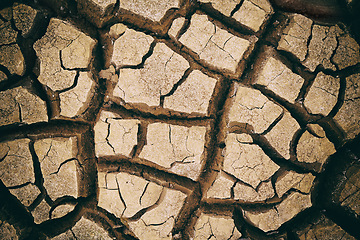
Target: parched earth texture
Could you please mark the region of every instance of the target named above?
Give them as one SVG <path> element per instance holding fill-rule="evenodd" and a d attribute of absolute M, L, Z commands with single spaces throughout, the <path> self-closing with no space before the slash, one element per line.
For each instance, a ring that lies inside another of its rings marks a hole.
<path fill-rule="evenodd" d="M 0 18 L 0 239 L 148 239 L 360 239 L 360 139 L 360 62 L 358 20 L 359 4 L 355 1 L 337 1 L 225 0 L 35 0 L 1 3 Z"/>

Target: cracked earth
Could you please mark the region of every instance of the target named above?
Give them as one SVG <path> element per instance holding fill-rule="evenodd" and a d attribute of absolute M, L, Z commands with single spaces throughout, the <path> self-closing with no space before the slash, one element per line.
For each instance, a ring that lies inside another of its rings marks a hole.
<path fill-rule="evenodd" d="M 291 7 L 281 0 L 150 0 L 146 1 L 126 0 L 35 0 L 10 2 L 1 5 L 0 18 L 0 239 L 141 239 L 145 240 L 172 239 L 360 239 L 360 138 L 360 38 L 353 18 L 341 18 L 334 7 L 319 1 L 315 7 L 319 12 L 314 15 L 314 6 L 306 1 L 301 9 L 296 0 Z M 339 1 L 347 14 L 355 14 L 357 1 Z"/>

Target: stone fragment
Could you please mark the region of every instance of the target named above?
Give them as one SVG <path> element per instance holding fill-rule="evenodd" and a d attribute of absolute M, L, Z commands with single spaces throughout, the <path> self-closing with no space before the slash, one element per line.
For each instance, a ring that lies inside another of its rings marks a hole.
<path fill-rule="evenodd" d="M 27 37 L 31 31 L 33 27 L 34 23 L 34 21 L 38 13 L 38 10 L 34 9 L 28 5 L 15 3 L 12 8 L 13 8 L 13 15 L 14 23 L 17 29 L 21 31 L 21 34 L 25 37 Z"/>
<path fill-rule="evenodd" d="M 176 18 L 172 23 L 171 27 L 168 32 L 169 35 L 175 38 L 184 24 L 185 22 L 185 18 L 183 17 L 179 17 L 181 18 Z"/>
<path fill-rule="evenodd" d="M 331 63 L 331 58 L 336 48 L 337 44 L 337 39 L 336 39 L 338 35 L 341 31 L 337 25 L 333 26 L 323 26 L 315 24 L 312 30 L 312 36 L 309 45 L 306 58 L 304 62 L 303 61 L 304 66 L 308 67 L 311 71 L 315 71 L 315 70 L 318 65 L 322 65 L 325 68 L 336 70 L 336 68 L 332 62 Z"/>
<path fill-rule="evenodd" d="M 117 39 L 122 35 L 123 35 L 128 28 L 126 27 L 127 26 L 121 23 L 118 23 L 113 25 L 110 28 L 109 33 L 109 37 L 110 35 L 113 39 Z"/>
<path fill-rule="evenodd" d="M 331 155 L 336 152 L 334 145 L 326 138 L 324 130 L 318 125 L 313 124 L 309 126 L 314 129 L 321 137 L 317 137 L 313 135 L 309 132 L 305 131 L 301 137 L 296 148 L 297 157 L 299 162 L 314 163 L 320 163 L 322 166 L 328 158 Z"/>
<path fill-rule="evenodd" d="M 75 225 L 72 229 L 73 234 L 75 235 L 76 239 L 93 239 L 110 240 L 112 239 L 105 230 L 92 221 L 82 217 Z"/>
<path fill-rule="evenodd" d="M 250 211 L 244 211 L 245 218 L 252 224 L 260 229 L 265 232 L 276 230 L 284 223 L 288 221 L 294 217 L 303 210 L 312 206 L 311 199 L 310 195 L 306 195 L 296 192 L 290 194 L 287 198 L 278 205 L 268 210 L 262 212 Z"/>
<path fill-rule="evenodd" d="M 194 14 L 191 19 L 191 23 L 189 29 L 180 37 L 179 41 L 199 55 L 200 58 L 217 67 L 226 69 L 235 72 L 239 63 L 243 56 L 243 55 L 250 45 L 250 41 L 238 37 L 218 27 L 213 23 L 209 21 L 207 16 L 205 15 Z"/>
<path fill-rule="evenodd" d="M 144 158 L 170 170 L 170 171 L 190 178 L 196 180 L 200 173 L 202 155 L 204 150 L 206 127 L 195 126 L 189 127 L 175 125 L 171 125 L 163 123 L 153 123 L 148 126 L 146 144 L 140 154 L 139 158 Z"/>
<path fill-rule="evenodd" d="M 49 239 L 53 240 L 65 240 L 72 239 L 74 236 L 71 230 L 69 230 L 65 232 L 52 238 Z"/>
<path fill-rule="evenodd" d="M 249 0 L 245 0 L 238 11 L 234 13 L 233 18 L 234 18 L 241 23 L 247 26 L 256 32 L 260 29 L 261 26 L 265 21 L 268 15 L 268 13 L 255 3 Z"/>
<path fill-rule="evenodd" d="M 355 39 L 354 39 L 347 34 L 346 35 L 339 37 L 338 41 L 339 41 L 337 49 L 335 54 L 333 57 L 333 61 L 339 69 L 343 69 L 350 66 L 357 64 L 360 62 L 360 48 L 358 44 Z"/>
<path fill-rule="evenodd" d="M 323 74 L 325 73 L 320 72 L 316 77 L 310 89 L 305 98 L 304 103 L 305 107 L 310 110 L 311 113 L 316 114 L 323 114 L 324 116 L 328 115 L 335 105 L 337 101 L 338 97 L 338 93 L 340 88 L 340 78 L 335 78 L 329 75 Z"/>
<path fill-rule="evenodd" d="M 34 170 L 32 158 L 29 148 L 30 140 L 26 139 L 17 140 L 0 143 L 0 179 L 6 187 L 20 187 L 16 188 L 10 189 L 11 194 L 18 198 L 25 206 L 29 206 L 35 199 L 40 192 L 33 184 L 35 180 Z"/>
<path fill-rule="evenodd" d="M 345 206 L 349 208 L 353 211 L 358 215 L 360 215 L 360 166 L 359 164 L 355 164 L 346 171 L 345 178 L 346 176 L 345 185 L 341 188 L 339 200 L 340 201 L 342 206 Z"/>
<path fill-rule="evenodd" d="M 53 90 L 60 90 L 68 88 L 72 86 L 76 72 L 71 70 L 80 68 L 85 70 L 89 66 L 92 56 L 93 49 L 96 44 L 96 40 L 94 40 L 77 29 L 69 23 L 55 18 L 51 18 L 45 35 L 34 44 L 34 49 L 40 61 L 40 73 L 38 80 L 42 83 L 48 86 Z"/>
<path fill-rule="evenodd" d="M 351 198 L 357 197 L 358 193 L 357 195 L 358 187 L 353 183 L 349 181 L 346 181 L 343 187 L 339 189 L 341 190 L 341 191 L 339 195 L 335 197 L 334 198 L 345 205 L 343 202 L 348 199 Z M 352 200 L 354 200 L 353 198 Z"/>
<path fill-rule="evenodd" d="M 284 50 L 292 53 L 301 61 L 305 60 L 307 52 L 307 47 L 308 38 L 310 37 L 313 21 L 305 16 L 299 14 L 295 14 L 291 16 L 290 21 L 288 25 L 284 31 L 279 42 L 277 49 L 280 50 Z"/>
<path fill-rule="evenodd" d="M 339 226 L 333 222 L 329 219 L 322 215 L 315 223 L 310 225 L 301 231 L 297 232 L 297 234 L 300 240 L 324 239 L 338 240 L 340 239 L 345 240 L 355 240 L 355 238 L 350 235 L 346 232 Z"/>
<path fill-rule="evenodd" d="M 360 133 L 360 87 L 359 89 L 360 83 L 360 74 L 355 74 L 346 78 L 346 88 L 344 100 L 344 103 L 337 114 L 336 114 L 334 118 L 340 125 L 343 129 L 347 135 L 348 140 L 353 138 Z"/>
<path fill-rule="evenodd" d="M 10 45 L 6 45 L 0 46 L 0 65 L 2 65 L 8 69 L 11 74 L 15 74 L 20 76 L 24 75 L 25 71 L 25 63 L 23 55 L 20 48 L 17 44 L 12 44 Z"/>
<path fill-rule="evenodd" d="M 122 119 L 113 114 L 109 112 L 102 112 L 99 120 L 95 125 L 94 129 L 95 133 L 95 151 L 97 156 L 112 155 L 118 155 L 120 154 L 128 157 L 132 157 L 131 156 L 132 151 L 137 143 L 137 139 L 138 129 L 140 122 L 137 120 L 128 120 Z"/>
<path fill-rule="evenodd" d="M 199 54 L 204 50 L 208 43 L 209 39 L 211 39 L 216 32 L 216 28 L 217 28 L 213 23 L 209 21 L 207 16 L 206 15 L 202 15 L 194 14 L 191 19 L 190 25 L 186 32 L 181 36 L 180 41 L 180 42 L 184 44 L 195 52 Z"/>
<path fill-rule="evenodd" d="M 288 101 L 293 103 L 297 97 L 304 81 L 300 76 L 294 73 L 288 68 L 280 61 L 271 57 L 268 58 L 255 83 L 266 87 L 273 92 Z"/>
<path fill-rule="evenodd" d="M 4 72 L 0 71 L 0 83 L 3 81 L 7 79 L 7 76 Z"/>
<path fill-rule="evenodd" d="M 88 68 L 89 65 L 92 58 L 92 51 L 96 44 L 96 41 L 91 38 L 83 33 L 79 33 L 79 34 L 75 39 L 71 40 L 71 43 L 60 51 L 60 57 L 64 68 L 71 69 L 84 69 Z"/>
<path fill-rule="evenodd" d="M 251 135 L 244 133 L 239 133 L 241 134 L 236 134 L 236 140 L 238 143 L 243 144 L 253 144 L 253 139 Z M 229 133 L 231 134 L 229 135 L 234 134 L 236 133 Z"/>
<path fill-rule="evenodd" d="M 230 199 L 231 197 L 231 188 L 233 187 L 234 183 L 234 181 L 229 178 L 222 170 L 217 176 L 217 177 L 208 190 L 206 194 L 206 197 L 209 198 L 226 199 Z"/>
<path fill-rule="evenodd" d="M 245 143 L 245 144 L 238 140 L 240 136 L 234 133 L 230 133 L 227 137 L 225 141 L 226 146 L 225 148 L 224 161 L 224 165 L 223 170 L 255 188 L 263 181 L 268 180 L 279 168 L 279 166 L 273 162 L 271 160 L 262 150 L 259 146 Z"/>
<path fill-rule="evenodd" d="M 0 10 L 0 14 L 6 21 L 10 21 L 12 18 L 12 8 L 10 7 L 6 7 L 8 8 L 4 8 Z"/>
<path fill-rule="evenodd" d="M 143 67 L 139 69 L 121 69 L 120 72 L 119 81 L 114 91 L 114 96 L 120 97 L 128 103 L 144 103 L 150 106 L 160 106 L 160 96 L 168 94 L 176 83 L 180 80 L 186 70 L 189 66 L 189 63 L 181 56 L 173 51 L 163 43 L 157 43 L 152 54 L 145 62 Z"/>
<path fill-rule="evenodd" d="M 178 8 L 179 6 L 179 0 L 149 0 L 145 1 L 129 0 L 122 0 L 120 3 L 120 8 L 122 8 L 131 11 L 144 17 L 147 18 L 151 19 L 153 21 L 160 21 L 164 16 L 167 11 L 172 8 Z"/>
<path fill-rule="evenodd" d="M 20 122 L 21 120 L 20 112 L 18 108 L 19 104 L 17 104 L 16 99 L 14 99 L 15 94 L 17 93 L 17 89 L 13 89 L 9 90 L 0 92 L 0 97 L 1 101 L 0 102 L 1 110 L 0 121 L 1 125 L 5 125 Z"/>
<path fill-rule="evenodd" d="M 122 215 L 125 208 L 125 206 L 120 197 L 118 188 L 106 188 L 100 187 L 99 189 L 99 193 L 98 206 L 108 211 L 116 216 L 120 218 Z M 113 177 L 116 178 L 116 177 L 117 176 Z"/>
<path fill-rule="evenodd" d="M 40 190 L 32 183 L 31 183 L 19 188 L 9 189 L 10 193 L 18 198 L 23 205 L 26 206 L 26 207 L 31 205 L 38 196 L 40 194 Z"/>
<path fill-rule="evenodd" d="M 103 173 L 98 175 L 100 192 L 98 205 L 114 214 L 118 217 L 130 218 L 140 211 L 154 205 L 158 202 L 163 191 L 163 187 L 136 176 L 125 173 L 109 173 L 105 174 Z"/>
<path fill-rule="evenodd" d="M 101 70 L 99 73 L 99 78 L 101 79 L 105 79 L 109 81 L 110 81 L 111 84 L 117 84 L 118 80 L 118 75 L 116 73 L 115 67 L 112 65 L 110 65 L 108 69 Z"/>
<path fill-rule="evenodd" d="M 121 31 L 125 30 L 119 38 L 115 41 L 114 46 L 112 61 L 118 69 L 124 66 L 137 65 L 141 63 L 144 55 L 149 51 L 150 45 L 154 40 L 151 36 L 145 34 L 125 27 L 119 26 L 120 30 L 117 30 L 119 33 L 113 33 L 113 35 L 119 35 Z"/>
<path fill-rule="evenodd" d="M 359 202 L 360 196 L 360 191 L 357 191 L 357 192 L 350 196 L 349 197 L 349 198 L 344 201 L 341 205 L 351 209 L 353 211 L 358 215 L 360 214 L 360 200 Z"/>
<path fill-rule="evenodd" d="M 51 218 L 58 218 L 62 217 L 66 215 L 70 212 L 74 210 L 74 206 L 70 205 L 59 205 L 52 211 Z"/>
<path fill-rule="evenodd" d="M 42 200 L 38 206 L 31 212 L 33 217 L 34 217 L 34 222 L 37 224 L 39 224 L 47 220 L 49 220 L 49 213 L 51 209 L 51 208 L 45 200 Z"/>
<path fill-rule="evenodd" d="M 242 235 L 238 230 L 235 225 L 233 219 L 227 216 L 224 216 L 205 214 L 202 213 L 196 223 L 194 230 L 194 240 L 212 239 L 223 239 L 232 240 L 239 239 Z"/>
<path fill-rule="evenodd" d="M 226 31 L 217 27 L 216 34 L 210 39 L 208 44 L 199 55 L 201 59 L 203 59 L 208 62 L 208 63 L 217 67 L 229 70 L 234 73 L 236 71 L 238 64 L 243 56 L 243 55 L 251 43 L 247 40 L 234 36 L 230 34 Z"/>
<path fill-rule="evenodd" d="M 55 200 L 60 197 L 67 195 L 77 197 L 77 166 L 75 162 L 77 161 L 76 157 L 77 153 L 73 148 L 76 144 L 76 138 L 72 137 L 73 138 L 51 138 L 39 140 L 35 142 L 34 147 L 36 153 L 39 159 L 44 180 L 44 186 L 51 199 Z"/>
<path fill-rule="evenodd" d="M 108 9 L 112 6 L 116 4 L 117 1 L 115 0 L 91 0 L 92 3 L 96 4 L 100 10 L 101 13 L 104 14 L 106 13 L 107 9 Z"/>
<path fill-rule="evenodd" d="M 205 3 L 211 3 L 212 7 L 214 8 L 226 16 L 230 17 L 230 16 L 232 12 L 235 8 L 241 1 L 242 0 L 200 0 L 200 2 Z"/>
<path fill-rule="evenodd" d="M 188 113 L 196 113 L 207 114 L 209 105 L 217 80 L 208 76 L 204 74 L 198 70 L 193 70 L 187 78 L 185 82 L 180 85 L 172 95 L 165 97 L 164 102 L 164 108 L 168 108 L 177 111 Z"/>
<path fill-rule="evenodd" d="M 69 117 L 73 117 L 76 116 L 84 105 L 84 104 L 90 96 L 94 91 L 94 83 L 90 76 L 88 75 L 91 73 L 85 72 L 80 72 L 78 77 L 76 86 L 73 88 L 67 91 L 60 93 L 60 103 L 61 115 Z"/>
<path fill-rule="evenodd" d="M 285 171 L 282 175 L 278 177 L 275 186 L 277 194 L 280 198 L 288 191 L 291 189 L 295 189 L 300 191 L 301 192 L 306 194 L 309 193 L 315 178 L 311 173 L 305 174 L 300 174 L 293 171 Z"/>
<path fill-rule="evenodd" d="M 271 181 L 267 181 L 259 184 L 259 186 L 255 189 L 240 182 L 237 183 L 234 188 L 234 199 L 243 201 L 250 202 L 264 201 L 271 198 L 275 195 L 272 185 Z"/>
<path fill-rule="evenodd" d="M 229 124 L 240 123 L 245 123 L 251 125 L 253 128 L 255 133 L 261 133 L 265 131 L 275 120 L 282 112 L 282 108 L 276 104 L 271 101 L 266 97 L 258 90 L 253 89 L 239 86 L 236 92 L 235 99 L 230 109 L 229 116 Z"/>
<path fill-rule="evenodd" d="M 17 87 L 6 91 L 0 92 L 0 125 L 6 125 L 16 123 L 25 123 L 29 124 L 48 120 L 46 105 L 38 96 L 34 95 L 25 89 L 21 87 Z"/>
<path fill-rule="evenodd" d="M 287 159 L 290 158 L 290 144 L 295 133 L 299 128 L 300 127 L 296 120 L 291 116 L 289 112 L 285 111 L 284 115 L 280 121 L 274 126 L 270 132 L 265 135 L 269 142 L 283 157 Z"/>
<path fill-rule="evenodd" d="M 116 178 L 116 173 L 110 173 L 98 171 L 97 174 L 97 180 L 98 186 L 101 190 L 101 188 L 106 188 L 108 189 L 112 187 L 108 187 L 108 182 L 110 181 L 106 178 L 111 178 L 110 183 L 110 185 L 114 187 L 115 188 L 118 186 L 112 183 L 114 183 L 113 178 L 116 182 L 115 176 Z"/>
<path fill-rule="evenodd" d="M 269 14 L 273 12 L 273 9 L 271 4 L 269 0 L 250 0 L 253 4 L 264 10 L 265 12 Z"/>
<path fill-rule="evenodd" d="M 88 17 L 89 20 L 96 24 L 96 26 L 100 28 L 104 26 L 112 15 L 110 14 L 114 14 L 117 15 L 118 9 L 114 7 L 118 7 L 117 2 L 120 2 L 116 0 L 77 0 L 77 7 L 80 12 Z"/>
<path fill-rule="evenodd" d="M 105 240 L 109 240 L 114 239 L 109 236 L 109 235 L 104 229 L 94 222 L 84 217 L 82 217 L 71 229 L 53 238 L 50 239 L 53 240 L 58 240 L 79 239 L 94 239 Z"/>
<path fill-rule="evenodd" d="M 0 163 L 0 178 L 6 187 L 10 187 L 17 186 L 27 183 L 34 183 L 35 180 L 34 173 L 32 157 L 30 152 L 29 147 L 30 140 L 26 139 L 21 139 L 12 141 L 0 143 L 0 159 L 2 160 Z"/>
<path fill-rule="evenodd" d="M 130 228 L 135 234 L 139 239 L 171 239 L 171 232 L 174 225 L 175 220 L 181 209 L 187 194 L 171 189 L 164 188 L 164 196 L 158 206 L 149 210 L 138 220 L 128 222 Z"/>
<path fill-rule="evenodd" d="M 0 46 L 4 45 L 8 45 L 16 42 L 16 40 L 18 32 L 14 30 L 11 26 L 11 22 L 9 21 L 4 21 L 0 19 Z"/>
<path fill-rule="evenodd" d="M 10 225 L 9 223 L 0 220 L 0 236 L 1 236 L 3 240 L 17 240 L 19 239 L 16 233 L 16 230 L 13 225 Z"/>

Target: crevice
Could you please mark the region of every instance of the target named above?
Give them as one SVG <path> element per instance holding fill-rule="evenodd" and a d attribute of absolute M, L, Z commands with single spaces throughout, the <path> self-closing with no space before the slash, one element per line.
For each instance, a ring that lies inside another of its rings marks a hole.
<path fill-rule="evenodd" d="M 106 119 L 105 123 L 106 123 L 108 127 L 107 128 L 107 134 L 105 138 L 107 145 L 110 146 L 110 147 L 112 150 L 114 154 L 115 155 L 116 155 L 116 151 L 115 148 L 114 148 L 109 140 L 109 138 L 111 134 L 111 125 L 108 121 L 108 119 Z"/>
<path fill-rule="evenodd" d="M 298 123 L 301 127 L 305 127 L 308 123 L 312 123 L 317 121 L 321 119 L 321 116 L 307 113 L 307 112 L 301 104 L 297 103 L 294 104 L 289 102 L 289 101 L 277 95 L 272 91 L 261 85 L 256 84 L 255 83 L 254 88 L 260 91 L 260 92 L 271 100 L 273 100 L 285 108 Z"/>
<path fill-rule="evenodd" d="M 147 142 L 147 131 L 148 123 L 141 121 L 139 125 L 138 126 L 137 140 L 137 144 L 134 148 L 134 150 L 132 151 L 135 153 L 130 155 L 133 156 L 133 158 L 138 157 L 139 157 L 140 154 Z"/>
<path fill-rule="evenodd" d="M 183 25 L 180 29 L 178 33 L 177 34 L 176 39 L 179 40 L 184 33 L 189 29 L 191 22 L 191 18 L 195 11 L 196 10 L 192 10 L 187 13 L 185 17 L 185 21 Z"/>
<path fill-rule="evenodd" d="M 230 17 L 234 17 L 233 16 L 238 10 L 240 10 L 240 9 L 244 2 L 244 0 L 241 0 L 231 12 L 230 15 Z"/>
<path fill-rule="evenodd" d="M 30 182 L 25 182 L 25 183 L 18 185 L 11 186 L 7 187 L 9 190 L 13 189 L 17 189 L 33 184 Z"/>
<path fill-rule="evenodd" d="M 205 4 L 200 4 L 199 7 L 202 11 L 212 18 L 220 22 L 221 20 L 221 25 L 222 25 L 228 30 L 232 33 L 236 33 L 245 36 L 253 35 L 257 35 L 253 30 L 245 25 L 242 24 L 234 19 L 235 18 L 224 16 L 223 14 L 216 10 L 209 4 L 203 3 Z"/>
<path fill-rule="evenodd" d="M 255 144 L 256 144 L 263 150 L 266 155 L 270 157 L 272 161 L 281 167 L 286 167 L 284 168 L 290 169 L 298 173 L 307 173 L 311 172 L 313 175 L 317 175 L 317 171 L 316 173 L 312 168 L 312 165 L 310 164 L 296 162 L 289 160 L 287 160 L 280 155 L 271 145 L 265 137 L 265 136 L 255 134 L 251 134 L 253 139 Z"/>
<path fill-rule="evenodd" d="M 119 195 L 120 200 L 124 206 L 124 211 L 123 209 L 122 215 L 123 215 L 127 208 L 127 205 L 121 193 L 121 191 L 120 186 L 116 175 L 115 178 L 117 187 L 118 197 Z"/>
<path fill-rule="evenodd" d="M 261 133 L 259 134 L 262 135 L 266 135 L 268 133 L 280 122 L 284 115 L 284 111 L 282 111 L 282 113 L 270 124 L 268 128 Z"/>
<path fill-rule="evenodd" d="M 26 138 L 29 136 L 36 138 L 55 137 L 66 137 L 75 136 L 84 132 L 89 128 L 88 124 L 81 121 L 56 120 L 55 120 L 52 120 L 48 122 L 41 122 L 32 124 L 20 125 L 16 125 L 4 126 L 0 127 L 0 131 L 2 134 L 0 137 L 0 142 L 8 140 L 20 139 L 21 138 Z"/>
<path fill-rule="evenodd" d="M 192 71 L 191 67 L 190 69 L 189 67 L 184 73 L 183 75 L 178 82 L 174 84 L 172 88 L 167 94 L 163 95 L 160 96 L 160 107 L 163 107 L 165 98 L 174 94 L 177 89 L 185 82 L 187 78 L 190 74 Z"/>
<path fill-rule="evenodd" d="M 336 38 L 336 46 L 330 57 L 330 59 L 329 59 L 331 63 L 335 66 L 336 70 L 339 70 L 339 67 L 337 63 L 335 63 L 334 58 L 336 54 L 338 49 L 339 49 L 340 45 L 339 37 L 337 35 Z"/>
<path fill-rule="evenodd" d="M 38 228 L 42 231 L 49 237 L 54 237 L 68 230 L 74 226 L 81 218 L 82 215 L 84 211 L 84 206 L 88 204 L 91 202 L 91 198 L 78 198 L 79 203 L 75 206 L 73 210 L 66 215 L 62 217 L 53 219 L 47 220 L 43 222 L 38 225 Z"/>
<path fill-rule="evenodd" d="M 79 166 L 80 164 L 78 160 L 79 159 L 73 158 L 69 158 L 71 159 L 68 159 L 63 162 L 61 162 L 58 168 L 55 172 L 49 174 L 51 175 L 58 174 L 60 171 L 63 165 L 64 166 L 66 163 L 74 161 L 78 162 Z"/>
<path fill-rule="evenodd" d="M 69 229 L 69 230 L 74 238 L 76 240 L 78 239 L 72 229 Z"/>
<path fill-rule="evenodd" d="M 77 71 L 77 73 L 80 71 L 87 71 L 90 69 L 86 68 L 66 68 L 64 65 L 62 58 L 62 51 L 64 50 L 60 50 L 59 53 L 60 65 L 63 70 L 72 71 Z M 72 40 L 75 41 L 75 40 L 76 39 Z"/>
<path fill-rule="evenodd" d="M 49 120 L 53 118 L 57 113 L 58 112 L 57 108 L 56 97 L 58 97 L 58 95 L 54 93 L 51 89 L 44 85 L 39 82 L 37 77 L 34 73 L 30 73 L 29 76 L 31 80 L 31 84 L 37 96 L 39 96 L 46 104 L 46 108 L 48 119 Z"/>
<path fill-rule="evenodd" d="M 340 77 L 340 86 L 338 94 L 337 101 L 333 108 L 328 115 L 328 117 L 332 117 L 331 118 L 335 117 L 335 116 L 343 105 L 345 100 L 346 86 L 346 79 L 344 77 Z"/>
<path fill-rule="evenodd" d="M 17 228 L 17 232 L 20 236 L 18 237 L 25 239 L 46 239 L 42 232 L 38 230 L 31 215 L 28 211 L 15 196 L 12 195 L 0 179 L 0 192 L 2 197 L 0 199 L 0 211 L 1 215 L 0 216 L 2 221 L 5 221 Z"/>
<path fill-rule="evenodd" d="M 116 0 L 116 4 L 115 2 L 112 12 L 112 14 L 116 14 L 114 15 L 118 14 L 118 12 L 120 8 L 120 0 Z"/>
<path fill-rule="evenodd" d="M 144 208 L 143 208 L 133 215 L 133 216 L 127 219 L 130 221 L 136 221 L 140 220 L 143 215 L 147 212 L 152 210 L 159 206 L 159 205 L 163 200 L 164 199 L 166 194 L 166 190 L 163 188 L 161 192 L 159 197 L 154 204 L 148 207 Z M 157 224 L 150 224 L 153 226 L 156 226 Z M 145 189 L 143 193 L 144 195 L 145 191 Z M 161 225 L 162 224 L 158 224 L 159 225 Z"/>
<path fill-rule="evenodd" d="M 4 161 L 8 155 L 10 151 L 10 149 L 8 146 L 8 150 L 0 159 L 0 163 Z M 3 154 L 2 152 L 1 154 Z"/>
<path fill-rule="evenodd" d="M 101 208 L 96 206 L 93 210 L 93 208 L 87 208 L 85 213 L 84 216 L 100 224 L 103 228 L 109 232 L 110 237 L 114 237 L 116 239 L 133 240 L 138 239 L 133 236 L 132 236 L 127 229 L 127 226 L 123 223 L 121 219 L 116 218 L 113 214 L 110 214 Z"/>
<path fill-rule="evenodd" d="M 142 202 L 142 198 L 147 190 L 148 187 L 150 183 L 149 181 L 145 186 L 145 188 L 144 188 L 142 193 L 139 199 L 139 205 L 142 205 L 141 200 Z"/>
<path fill-rule="evenodd" d="M 39 159 L 36 153 L 34 143 L 35 145 L 35 141 L 33 140 L 31 140 L 29 144 L 29 150 L 31 154 L 33 163 L 34 173 L 35 180 L 34 185 L 40 190 L 40 194 L 39 195 L 29 207 L 29 210 L 34 210 L 36 206 L 38 206 L 45 197 L 46 196 L 48 196 L 47 192 L 44 186 L 44 178 L 41 169 L 41 164 Z"/>
<path fill-rule="evenodd" d="M 234 212 L 235 209 L 263 211 L 268 210 L 273 208 L 280 203 L 280 201 L 272 203 L 266 203 L 265 201 L 257 202 L 247 202 L 238 200 L 226 199 L 205 199 L 201 201 L 200 206 L 201 211 L 204 212 L 215 213 L 219 215 L 226 215 L 230 213 Z"/>
<path fill-rule="evenodd" d="M 167 115 L 165 111 L 160 111 L 154 112 L 156 111 L 148 112 L 139 110 L 136 106 L 132 106 L 121 104 L 111 101 L 106 104 L 103 108 L 105 110 L 117 113 L 125 119 L 134 119 L 144 120 L 152 122 L 156 121 L 171 122 L 178 122 L 182 125 L 186 125 L 187 123 L 195 125 L 205 125 L 213 117 L 209 116 L 204 116 L 190 115 L 190 116 L 182 114 L 176 115 L 173 111 L 171 115 Z"/>
<path fill-rule="evenodd" d="M 132 159 L 122 159 L 116 156 L 110 156 L 106 157 L 98 157 L 98 171 L 124 172 L 137 176 L 141 177 L 149 181 L 155 182 L 160 185 L 169 188 L 174 188 L 184 192 L 188 194 L 189 189 L 195 189 L 197 183 L 189 178 L 185 177 L 161 170 L 156 169 L 152 166 L 148 166 L 140 160 Z"/>
<path fill-rule="evenodd" d="M 54 201 L 49 212 L 49 219 L 52 219 L 52 215 L 55 209 L 60 206 L 63 205 L 70 205 L 75 206 L 77 203 L 77 199 L 72 196 L 62 196 Z"/>
<path fill-rule="evenodd" d="M 282 50 L 275 50 L 279 53 L 279 57 L 282 63 L 294 73 L 298 75 L 304 79 L 306 81 L 305 82 L 310 80 L 311 79 L 315 78 L 315 73 L 310 72 L 306 67 L 302 65 L 302 63 L 293 53 Z"/>
<path fill-rule="evenodd" d="M 314 74 L 313 76 L 308 78 L 309 79 L 304 79 L 304 81 L 303 85 L 302 85 L 298 95 L 295 100 L 295 102 L 302 103 L 304 102 L 305 98 L 313 84 L 317 75 Z"/>
<path fill-rule="evenodd" d="M 358 239 L 360 238 L 360 230 L 358 226 L 360 225 L 360 219 L 356 217 L 351 214 L 344 208 L 340 206 L 333 205 L 329 205 L 325 210 L 327 210 L 324 212 L 325 216 L 332 220 L 332 221 L 338 225 L 347 232 L 354 237 Z"/>
<path fill-rule="evenodd" d="M 56 92 L 61 93 L 74 89 L 77 85 L 78 83 L 78 79 L 80 75 L 80 71 L 76 71 L 76 73 L 73 84 L 69 87 L 56 91 Z"/>
<path fill-rule="evenodd" d="M 147 59 L 149 59 L 152 55 L 154 50 L 157 43 L 157 42 L 155 39 L 150 45 L 148 52 L 142 57 L 142 62 L 137 65 L 124 65 L 119 68 L 121 69 L 117 69 L 116 74 L 120 75 L 120 70 L 123 69 L 128 69 L 126 68 L 133 69 L 139 69 L 144 68 L 145 63 Z"/>

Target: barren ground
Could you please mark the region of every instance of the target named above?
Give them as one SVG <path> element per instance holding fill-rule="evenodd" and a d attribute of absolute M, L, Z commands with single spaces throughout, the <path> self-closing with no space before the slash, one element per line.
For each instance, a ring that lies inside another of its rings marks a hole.
<path fill-rule="evenodd" d="M 57 1 L 33 0 L 2 4 L 0 12 L 0 239 L 200 239 L 360 239 L 360 138 L 360 46 L 355 21 L 350 17 L 344 18 L 331 1 L 303 1 L 303 5 L 286 5 L 286 1 L 274 0 L 63 0 Z M 349 16 L 355 13 L 357 1 L 340 2 Z"/>

